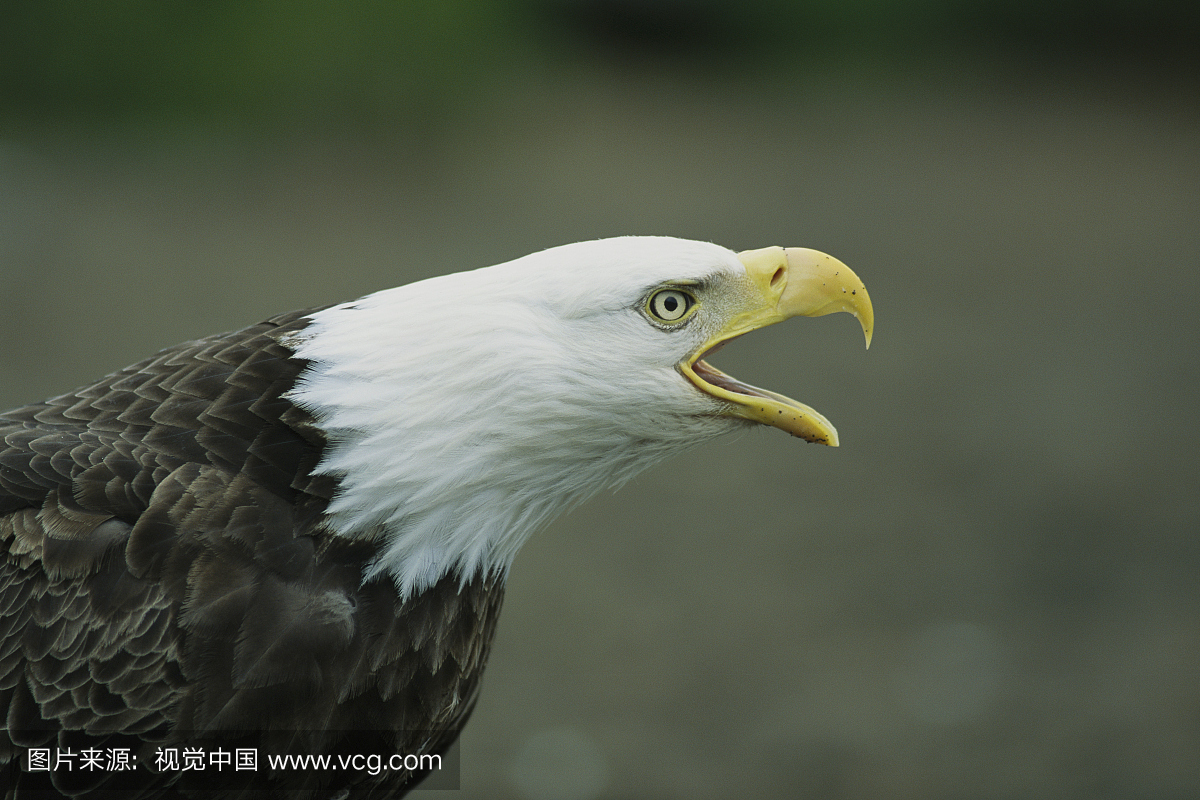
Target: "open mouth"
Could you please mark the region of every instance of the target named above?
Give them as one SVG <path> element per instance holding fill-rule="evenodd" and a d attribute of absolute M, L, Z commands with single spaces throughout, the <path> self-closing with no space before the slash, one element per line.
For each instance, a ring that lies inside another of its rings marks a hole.
<path fill-rule="evenodd" d="M 736 336 L 720 342 L 704 351 L 700 356 L 692 360 L 690 366 L 695 377 L 707 384 L 734 393 L 752 397 L 769 398 L 773 394 L 740 381 L 714 367 L 704 360 L 714 355 L 722 349 L 731 341 L 740 337 Z"/>
<path fill-rule="evenodd" d="M 698 360 L 692 364 L 692 370 L 696 377 L 709 385 L 720 388 L 726 391 L 747 396 L 765 398 L 769 396 L 765 391 L 744 383 L 718 370 L 703 360 Z"/>
<path fill-rule="evenodd" d="M 723 348 L 735 336 L 709 347 L 698 356 L 680 365 L 679 369 L 699 390 L 729 405 L 725 414 L 778 428 L 807 441 L 834 446 L 838 445 L 837 431 L 825 417 L 807 405 L 780 394 L 744 383 L 714 367 L 705 360 Z"/>
<path fill-rule="evenodd" d="M 738 253 L 738 258 L 745 268 L 747 304 L 726 320 L 722 330 L 695 354 L 679 365 L 678 370 L 698 389 L 719 402 L 717 414 L 744 419 L 778 428 L 807 441 L 838 446 L 837 432 L 829 420 L 807 405 L 780 394 L 746 384 L 718 370 L 705 360 L 735 338 L 757 329 L 797 316 L 815 317 L 840 312 L 850 312 L 860 321 L 868 347 L 873 329 L 873 309 L 864 284 L 847 266 L 829 255 L 810 249 L 772 247 Z"/>

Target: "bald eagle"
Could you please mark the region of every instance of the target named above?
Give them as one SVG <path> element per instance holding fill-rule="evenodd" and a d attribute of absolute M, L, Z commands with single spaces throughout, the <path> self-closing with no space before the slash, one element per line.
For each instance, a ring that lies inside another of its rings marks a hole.
<path fill-rule="evenodd" d="M 797 247 L 734 252 L 717 245 L 662 237 L 624 237 L 556 247 L 510 262 L 385 290 L 352 302 L 277 316 L 261 324 L 179 345 L 68 394 L 0 414 L 0 711 L 7 720 L 0 747 L 7 789 L 77 794 L 116 787 L 129 796 L 165 796 L 220 787 L 227 797 L 244 790 L 304 789 L 316 796 L 345 796 L 379 788 L 399 797 L 438 762 L 387 757 L 440 755 L 454 741 L 475 704 L 510 565 L 529 534 L 604 487 L 617 486 L 660 459 L 739 427 L 763 423 L 812 442 L 837 445 L 835 429 L 823 416 L 795 400 L 738 382 L 704 360 L 734 337 L 794 316 L 848 311 L 858 318 L 870 345 L 873 306 L 858 276 L 830 256 Z M 268 762 L 270 756 L 373 754 L 386 759 L 377 773 L 358 762 Z M 256 752 L 256 769 L 234 772 L 227 753 Z M 103 753 L 104 762 L 87 770 L 84 753 Z M 203 759 L 202 769 L 187 769 L 187 753 Z"/>

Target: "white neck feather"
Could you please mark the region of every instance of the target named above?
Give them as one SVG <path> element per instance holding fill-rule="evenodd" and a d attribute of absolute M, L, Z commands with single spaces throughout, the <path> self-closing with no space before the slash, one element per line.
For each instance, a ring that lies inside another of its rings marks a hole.
<path fill-rule="evenodd" d="M 678 336 L 671 360 L 644 352 L 647 323 L 628 303 L 629 286 L 616 286 L 608 296 L 579 290 L 579 276 L 553 272 L 536 255 L 504 266 L 450 275 L 386 291 L 314 314 L 309 327 L 292 343 L 298 356 L 313 361 L 289 397 L 313 413 L 330 440 L 318 471 L 338 477 L 340 488 L 327 509 L 329 527 L 338 535 L 378 541 L 378 555 L 366 568 L 364 580 L 388 573 L 406 598 L 457 570 L 463 582 L 482 572 L 505 573 L 526 537 L 551 519 L 605 487 L 619 485 L 658 460 L 737 425 L 707 414 L 710 400 L 687 387 L 673 366 L 693 344 Z M 720 249 L 704 244 L 698 259 Z M 646 277 L 629 275 L 630 286 Z"/>

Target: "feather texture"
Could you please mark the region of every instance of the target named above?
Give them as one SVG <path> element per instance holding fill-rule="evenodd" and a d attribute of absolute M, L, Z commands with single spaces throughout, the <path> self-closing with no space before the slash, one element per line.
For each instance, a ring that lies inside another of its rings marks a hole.
<path fill-rule="evenodd" d="M 279 316 L 260 325 L 183 344 L 71 393 L 0 415 L 0 711 L 6 718 L 0 761 L 12 761 L 26 747 L 84 748 L 123 742 L 143 764 L 154 764 L 154 746 L 209 737 L 275 754 L 337 753 L 433 754 L 445 751 L 472 710 L 498 616 L 507 569 L 530 533 L 604 487 L 616 486 L 662 458 L 748 422 L 724 413 L 728 404 L 697 390 L 678 369 L 725 325 L 745 285 L 745 267 L 732 252 L 716 245 L 655 237 L 627 237 L 556 248 L 505 264 L 379 292 L 352 303 Z M 168 771 L 26 773 L 10 769 L 26 790 L 77 794 L 104 787 L 131 797 L 211 789 L 211 774 Z M 382 789 L 397 797 L 418 776 L 404 770 L 280 772 L 262 776 L 271 792 Z M 648 314 L 649 293 L 680 281 L 705 299 L 706 308 L 676 326 Z"/>
<path fill-rule="evenodd" d="M 311 413 L 331 439 L 316 472 L 339 481 L 327 512 L 337 535 L 379 542 L 379 551 L 367 575 L 389 575 L 405 598 L 447 576 L 505 575 L 520 546 L 536 529 L 604 488 L 617 486 L 660 460 L 742 425 L 718 414 L 722 405 L 684 381 L 676 366 L 714 332 L 704 319 L 675 331 L 650 325 L 642 312 L 647 293 L 662 282 L 681 279 L 713 282 L 746 273 L 734 253 L 717 245 L 662 237 L 622 237 L 559 247 L 499 265 L 402 286 L 315 313 L 311 325 L 293 338 L 299 355 L 312 363 L 288 397 Z"/>
<path fill-rule="evenodd" d="M 309 415 L 282 398 L 306 364 L 280 342 L 306 326 L 306 314 L 296 312 L 244 330 L 173 348 L 74 393 L 0 415 L 0 712 L 6 716 L 0 758 L 6 762 L 31 746 L 82 747 L 123 743 L 153 764 L 152 744 L 239 731 L 264 752 L 439 752 L 450 744 L 473 704 L 504 589 L 496 580 L 446 581 L 403 603 L 390 581 L 362 583 L 363 564 L 374 555 L 368 543 L 330 536 L 321 523 L 335 480 L 312 474 L 326 440 Z M 121 788 L 131 794 L 186 790 L 188 773 L 19 773 L 25 791 Z M 272 788 L 336 788 L 356 782 L 397 791 L 413 776 L 401 772 L 280 773 Z M 195 785 L 211 786 L 211 774 Z"/>

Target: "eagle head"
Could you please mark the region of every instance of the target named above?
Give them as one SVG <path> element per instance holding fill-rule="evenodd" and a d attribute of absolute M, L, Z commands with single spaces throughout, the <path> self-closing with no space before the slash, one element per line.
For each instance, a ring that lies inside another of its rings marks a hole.
<path fill-rule="evenodd" d="M 869 345 L 873 326 L 872 304 L 860 279 L 840 261 L 811 249 L 774 247 L 737 253 L 714 244 L 663 237 L 623 237 L 560 246 L 495 266 L 460 272 L 386 290 L 318 312 L 291 345 L 310 364 L 288 398 L 311 412 L 329 440 L 317 472 L 334 476 L 338 489 L 327 511 L 326 526 L 337 535 L 372 540 L 378 547 L 363 580 L 389 575 L 405 598 L 456 572 L 463 582 L 483 572 L 505 573 L 522 543 L 536 528 L 605 487 L 619 485 L 661 458 L 751 423 L 773 426 L 805 440 L 837 446 L 837 431 L 820 413 L 790 398 L 740 382 L 714 368 L 704 359 L 735 337 L 788 318 L 846 311 L 858 317 Z"/>

